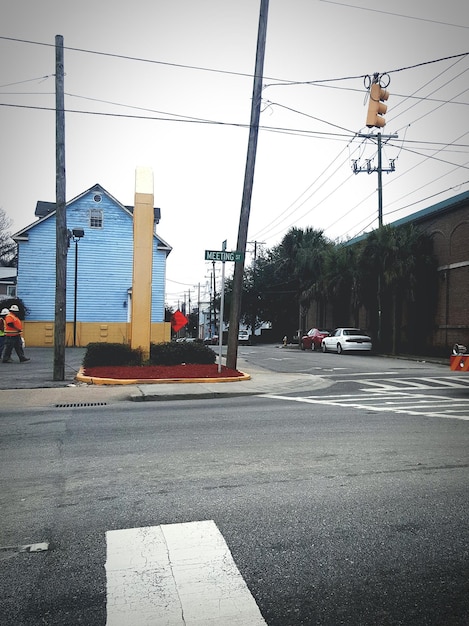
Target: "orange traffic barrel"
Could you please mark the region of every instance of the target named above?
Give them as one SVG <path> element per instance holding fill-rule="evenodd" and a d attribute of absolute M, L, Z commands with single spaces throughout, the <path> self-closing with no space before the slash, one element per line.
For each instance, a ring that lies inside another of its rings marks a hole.
<path fill-rule="evenodd" d="M 469 355 L 450 355 L 450 369 L 453 371 L 460 371 L 469 372 Z"/>

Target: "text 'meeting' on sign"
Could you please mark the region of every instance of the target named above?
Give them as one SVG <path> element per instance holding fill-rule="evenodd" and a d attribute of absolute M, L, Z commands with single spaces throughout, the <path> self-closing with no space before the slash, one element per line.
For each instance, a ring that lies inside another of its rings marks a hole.
<path fill-rule="evenodd" d="M 219 261 L 226 262 L 224 261 L 241 262 L 244 256 L 242 252 L 236 251 L 219 251 L 205 250 L 205 260 L 214 261 Z"/>

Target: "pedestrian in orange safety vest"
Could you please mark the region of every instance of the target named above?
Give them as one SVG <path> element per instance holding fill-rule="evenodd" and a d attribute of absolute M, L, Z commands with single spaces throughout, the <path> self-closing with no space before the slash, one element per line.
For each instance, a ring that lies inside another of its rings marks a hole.
<path fill-rule="evenodd" d="M 16 314 L 20 311 L 17 305 L 13 304 L 10 308 L 8 314 L 4 317 L 5 333 L 5 342 L 2 363 L 12 363 L 11 354 L 14 348 L 20 362 L 25 362 L 31 360 L 24 355 L 22 336 L 23 329 L 21 320 L 19 318 Z"/>
<path fill-rule="evenodd" d="M 0 359 L 1 359 L 4 347 L 5 341 L 5 323 L 4 319 L 5 317 L 9 312 L 8 308 L 3 308 L 0 313 Z"/>

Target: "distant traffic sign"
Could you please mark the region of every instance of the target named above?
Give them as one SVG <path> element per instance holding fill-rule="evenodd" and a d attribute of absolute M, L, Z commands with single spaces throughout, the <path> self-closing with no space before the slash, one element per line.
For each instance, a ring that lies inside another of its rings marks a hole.
<path fill-rule="evenodd" d="M 244 253 L 237 251 L 219 251 L 205 250 L 205 260 L 214 261 L 219 261 L 226 262 L 224 261 L 242 262 L 244 258 Z"/>

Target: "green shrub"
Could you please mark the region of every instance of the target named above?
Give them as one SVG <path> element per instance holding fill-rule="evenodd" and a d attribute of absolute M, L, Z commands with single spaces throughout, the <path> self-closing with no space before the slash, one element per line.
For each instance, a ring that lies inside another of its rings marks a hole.
<path fill-rule="evenodd" d="M 114 365 L 118 366 L 127 365 L 133 366 L 138 365 L 142 365 L 143 356 L 140 350 L 132 349 L 128 344 L 112 343 L 97 342 L 88 344 L 83 361 L 83 367 L 110 366 Z"/>
<path fill-rule="evenodd" d="M 156 365 L 178 365 L 182 363 L 195 364 L 214 364 L 217 356 L 211 348 L 198 342 L 164 342 L 166 343 L 150 344 L 150 351 L 149 364 Z M 98 342 L 88 344 L 83 361 L 83 367 L 87 368 L 99 366 L 139 366 L 144 364 L 141 350 L 132 349 L 128 344 Z"/>
<path fill-rule="evenodd" d="M 165 343 L 151 344 L 150 349 L 150 363 L 154 365 L 177 365 L 182 363 L 199 364 L 211 364 L 215 363 L 216 355 L 214 351 L 209 347 L 197 342 L 167 342 Z"/>

